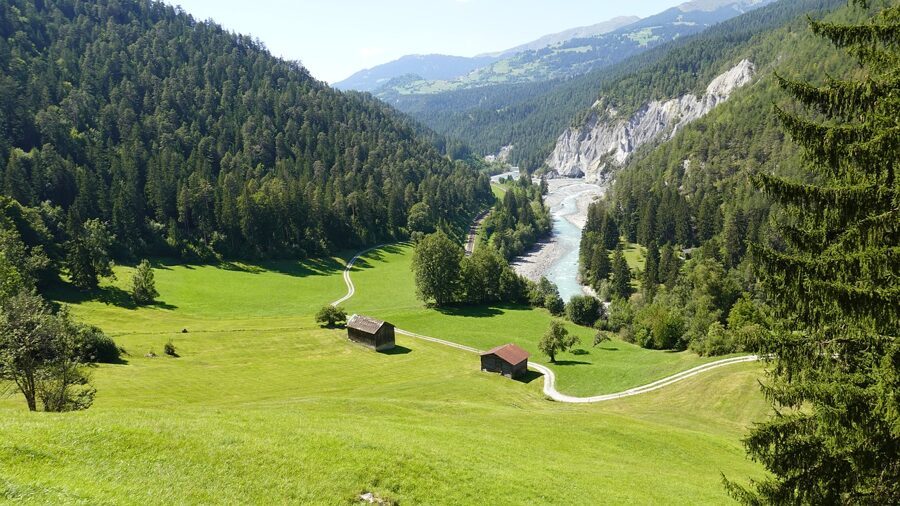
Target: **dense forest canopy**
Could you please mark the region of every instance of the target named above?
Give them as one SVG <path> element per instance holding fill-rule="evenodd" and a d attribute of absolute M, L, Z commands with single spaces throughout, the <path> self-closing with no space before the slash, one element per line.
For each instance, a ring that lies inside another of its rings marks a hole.
<path fill-rule="evenodd" d="M 338 92 L 316 80 L 298 63 L 277 59 L 252 38 L 227 32 L 212 22 L 197 22 L 179 9 L 151 0 L 39 0 L 1 0 L 0 5 L 0 190 L 26 208 L 38 208 L 49 228 L 58 231 L 57 242 L 76 238 L 90 219 L 107 222 L 117 255 L 154 254 L 258 256 L 319 254 L 405 236 L 409 210 L 415 203 L 426 202 L 437 223 L 463 220 L 492 201 L 488 178 L 444 156 L 416 125 L 368 95 Z"/>

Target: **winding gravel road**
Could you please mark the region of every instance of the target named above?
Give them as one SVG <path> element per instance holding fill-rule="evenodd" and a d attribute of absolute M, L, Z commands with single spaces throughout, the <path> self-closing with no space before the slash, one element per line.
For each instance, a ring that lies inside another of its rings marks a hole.
<path fill-rule="evenodd" d="M 544 377 L 543 393 L 555 401 L 567 403 L 594 403 L 608 401 L 650 392 L 720 367 L 741 363 L 754 362 L 760 358 L 755 355 L 728 358 L 704 364 L 645 385 L 614 393 L 587 397 L 577 397 L 564 394 L 558 391 L 555 386 L 556 382 L 555 374 L 549 367 L 529 361 L 529 367 L 541 373 Z M 331 304 L 336 306 L 352 298 L 355 293 L 355 288 L 350 273 L 356 261 L 362 256 L 371 251 L 384 246 L 380 245 L 365 250 L 355 255 L 347 264 L 343 272 L 343 277 L 348 291 L 346 295 Z M 402 335 L 443 345 L 476 354 L 480 354 L 481 350 L 464 345 L 396 328 L 396 332 Z"/>

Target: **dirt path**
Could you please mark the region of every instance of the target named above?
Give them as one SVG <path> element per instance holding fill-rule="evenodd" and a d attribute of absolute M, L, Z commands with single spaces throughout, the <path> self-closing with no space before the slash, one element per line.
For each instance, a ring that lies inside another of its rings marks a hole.
<path fill-rule="evenodd" d="M 564 394 L 558 391 L 555 386 L 556 382 L 555 373 L 549 368 L 540 364 L 529 362 L 529 367 L 541 373 L 544 377 L 543 393 L 555 401 L 567 403 L 596 403 L 618 399 L 650 392 L 723 366 L 758 361 L 758 355 L 745 356 L 728 358 L 704 364 L 645 385 L 614 393 L 585 397 L 577 397 Z M 380 245 L 363 251 L 354 256 L 345 267 L 343 275 L 348 291 L 345 296 L 331 304 L 335 306 L 348 300 L 355 294 L 355 288 L 350 275 L 353 265 L 360 257 L 373 250 L 384 246 Z M 402 335 L 455 348 L 464 351 L 477 354 L 482 353 L 478 349 L 464 345 L 436 338 L 415 333 L 397 328 L 396 332 Z"/>

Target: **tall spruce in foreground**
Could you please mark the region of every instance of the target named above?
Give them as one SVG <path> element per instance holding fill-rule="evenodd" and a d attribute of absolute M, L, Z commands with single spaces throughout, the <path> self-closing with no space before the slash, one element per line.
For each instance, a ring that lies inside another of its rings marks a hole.
<path fill-rule="evenodd" d="M 783 79 L 782 85 L 808 112 L 797 114 L 778 108 L 777 113 L 789 134 L 804 148 L 812 173 L 808 183 L 761 174 L 756 183 L 783 207 L 777 219 L 781 245 L 751 247 L 761 278 L 780 318 L 772 337 L 763 344 L 763 353 L 771 354 L 772 362 L 763 390 L 775 409 L 772 418 L 754 428 L 745 443 L 750 455 L 765 466 L 772 477 L 753 483 L 749 490 L 726 480 L 730 494 L 746 504 L 900 504 L 900 250 L 900 188 L 896 174 L 900 155 L 900 6 L 891 1 L 864 24 L 849 26 L 811 21 L 813 32 L 848 50 L 862 65 L 854 81 L 827 78 L 822 87 Z M 863 1 L 853 2 L 865 8 L 876 8 Z"/>

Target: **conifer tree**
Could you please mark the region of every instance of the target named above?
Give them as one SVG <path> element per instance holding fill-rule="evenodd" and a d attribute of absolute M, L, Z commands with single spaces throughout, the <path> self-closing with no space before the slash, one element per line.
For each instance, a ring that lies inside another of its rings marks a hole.
<path fill-rule="evenodd" d="M 660 283 L 664 284 L 670 289 L 674 287 L 678 277 L 681 267 L 681 261 L 678 257 L 671 243 L 666 243 L 661 251 L 658 276 Z"/>
<path fill-rule="evenodd" d="M 137 305 L 144 305 L 152 303 L 159 294 L 156 290 L 154 276 L 150 262 L 144 259 L 137 267 L 132 280 L 132 286 L 131 295 Z"/>
<path fill-rule="evenodd" d="M 595 290 L 599 290 L 599 286 L 602 281 L 607 279 L 612 271 L 612 267 L 608 251 L 601 243 L 595 247 L 592 258 L 591 265 L 591 278 L 592 286 Z"/>
<path fill-rule="evenodd" d="M 647 253 L 643 275 L 642 285 L 647 301 L 652 301 L 659 283 L 660 252 L 656 242 L 652 240 L 647 249 Z"/>
<path fill-rule="evenodd" d="M 770 246 L 750 246 L 761 280 L 771 298 L 779 322 L 762 350 L 772 361 L 763 390 L 775 409 L 772 418 L 755 427 L 745 442 L 750 456 L 765 466 L 771 475 L 747 489 L 726 481 L 732 495 L 746 504 L 900 504 L 900 287 L 900 186 L 896 175 L 900 156 L 900 7 L 894 1 L 866 22 L 853 26 L 811 21 L 812 32 L 847 50 L 862 64 L 853 81 L 829 77 L 819 86 L 778 77 L 784 89 L 805 108 L 776 108 L 776 113 L 792 138 L 804 149 L 811 174 L 806 182 L 765 174 L 757 177 L 757 185 L 784 207 L 775 223 L 781 240 Z"/>
<path fill-rule="evenodd" d="M 621 247 L 618 247 L 613 254 L 611 282 L 612 282 L 612 294 L 623 299 L 627 299 L 631 293 L 631 286 L 630 288 L 631 276 L 630 270 Z"/>

